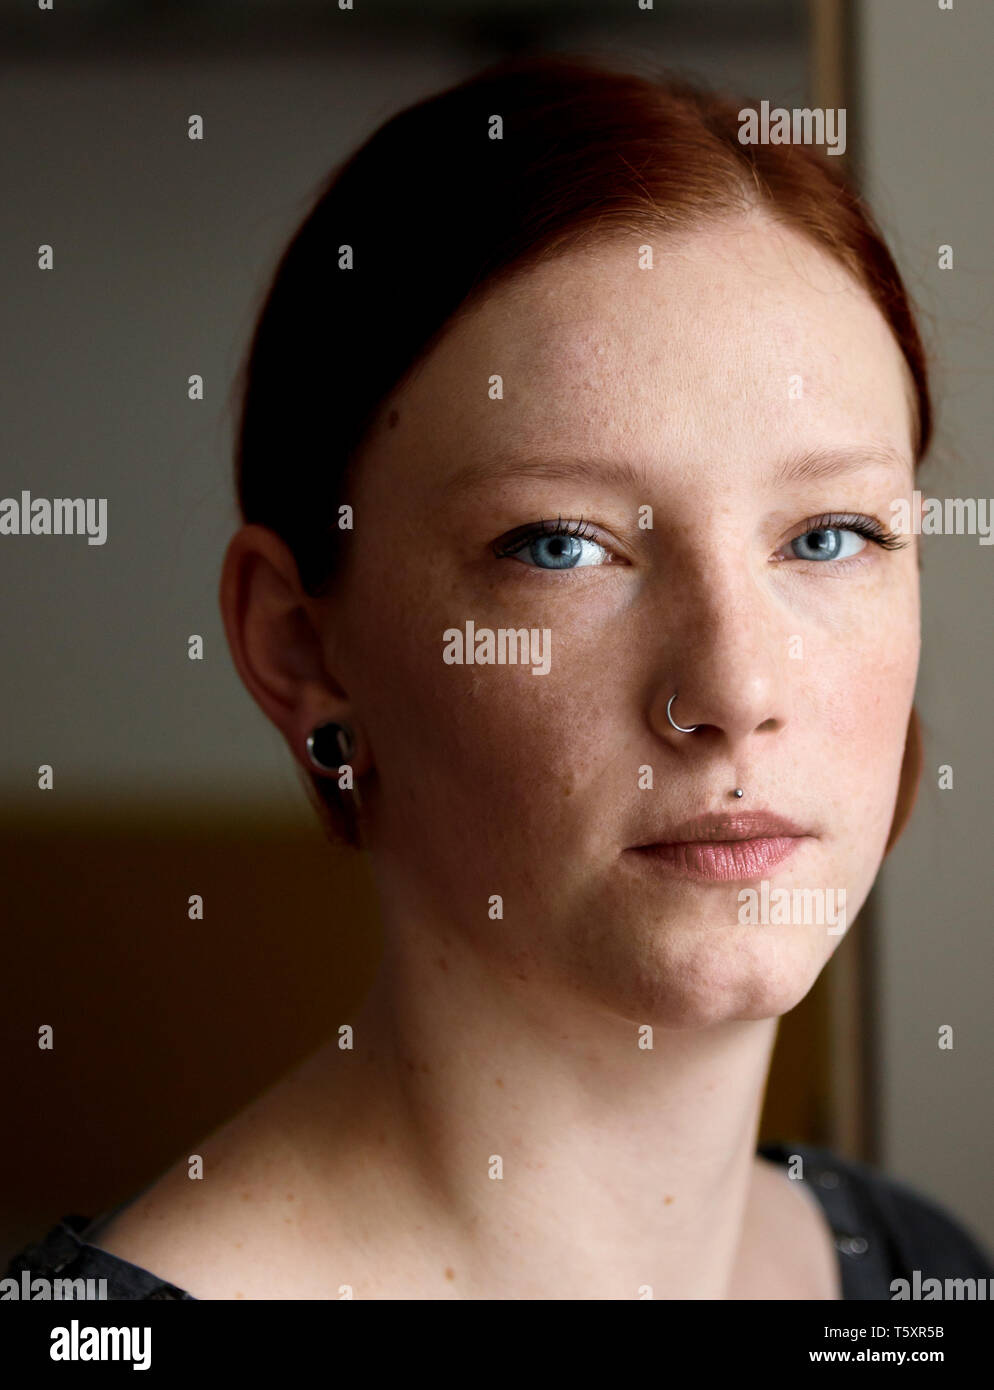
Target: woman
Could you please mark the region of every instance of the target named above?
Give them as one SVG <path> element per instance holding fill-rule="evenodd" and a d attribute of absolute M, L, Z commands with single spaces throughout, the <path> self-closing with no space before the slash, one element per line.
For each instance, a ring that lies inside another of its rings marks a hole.
<path fill-rule="evenodd" d="M 810 1148 L 755 1147 L 777 1019 L 805 997 L 859 909 L 911 808 L 920 765 L 913 698 L 919 655 L 918 540 L 891 530 L 894 500 L 911 498 L 932 427 L 924 354 L 899 274 L 870 218 L 829 159 L 805 147 L 741 144 L 737 108 L 685 87 L 607 71 L 586 59 L 533 58 L 499 66 L 390 120 L 330 181 L 280 263 L 248 360 L 237 463 L 243 525 L 226 552 L 220 602 L 240 676 L 301 764 L 332 834 L 371 857 L 385 927 L 385 961 L 369 998 L 323 1048 L 199 1146 L 205 1180 L 192 1182 L 186 1157 L 131 1203 L 93 1225 L 66 1223 L 51 1234 L 71 1270 L 111 1276 L 118 1296 L 218 1298 L 889 1298 L 915 1267 L 937 1277 L 994 1274 L 986 1252 L 941 1208 L 873 1171 Z M 788 918 L 753 910 L 785 889 Z"/>

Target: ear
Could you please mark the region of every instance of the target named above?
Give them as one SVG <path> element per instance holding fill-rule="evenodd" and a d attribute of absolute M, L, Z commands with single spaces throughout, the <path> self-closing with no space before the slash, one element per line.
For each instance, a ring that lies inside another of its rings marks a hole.
<path fill-rule="evenodd" d="M 362 741 L 347 694 L 328 669 L 330 605 L 305 593 L 294 556 L 285 542 L 270 529 L 254 524 L 243 526 L 230 540 L 222 568 L 219 599 L 225 630 L 233 661 L 245 686 L 268 718 L 281 730 L 297 760 L 307 768 L 306 739 L 316 726 L 329 721 L 348 722 L 355 732 L 355 763 L 363 756 Z"/>

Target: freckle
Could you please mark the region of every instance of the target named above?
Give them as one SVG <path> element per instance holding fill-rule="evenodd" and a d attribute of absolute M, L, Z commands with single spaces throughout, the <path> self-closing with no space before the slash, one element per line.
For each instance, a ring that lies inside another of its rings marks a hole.
<path fill-rule="evenodd" d="M 526 982 L 528 978 L 526 974 L 522 973 L 516 973 L 516 979 Z"/>
<path fill-rule="evenodd" d="M 399 411 L 396 409 L 392 409 L 389 414 L 388 419 L 388 425 L 390 429 L 395 428 L 399 420 Z"/>
<path fill-rule="evenodd" d="M 244 1294 L 240 1291 L 236 1291 L 234 1295 L 235 1299 L 244 1299 Z"/>
<path fill-rule="evenodd" d="M 495 1078 L 495 1084 L 499 1087 L 503 1088 L 504 1084 L 501 1078 Z"/>
<path fill-rule="evenodd" d="M 247 1201 L 251 1200 L 251 1191 L 244 1191 L 241 1195 L 241 1201 Z"/>
<path fill-rule="evenodd" d="M 671 1204 L 674 1200 L 673 1196 L 667 1194 L 664 1198 L 664 1204 Z"/>
<path fill-rule="evenodd" d="M 384 1132 L 380 1132 L 377 1137 L 380 1144 L 386 1144 L 386 1135 Z"/>
<path fill-rule="evenodd" d="M 293 1219 L 288 1216 L 283 1218 L 284 1224 L 293 1224 Z"/>
<path fill-rule="evenodd" d="M 408 1059 L 404 1062 L 408 1070 L 413 1072 L 415 1069 L 414 1063 Z"/>
<path fill-rule="evenodd" d="M 242 1242 L 236 1242 L 235 1244 L 235 1248 L 237 1249 L 241 1249 L 243 1244 Z"/>
<path fill-rule="evenodd" d="M 431 1074 L 431 1069 L 428 1064 L 423 1062 L 421 1065 L 421 1069 L 422 1073 L 427 1074 Z"/>
<path fill-rule="evenodd" d="M 445 1278 L 450 1281 L 455 1279 L 455 1275 L 454 1270 L 450 1268 L 446 1268 L 445 1273 Z"/>
<path fill-rule="evenodd" d="M 440 969 L 444 971 L 448 971 L 448 966 L 447 962 L 444 957 L 439 957 L 436 962 Z"/>
<path fill-rule="evenodd" d="M 286 1201 L 291 1201 L 295 1200 L 294 1194 L 290 1193 L 286 1193 Z"/>

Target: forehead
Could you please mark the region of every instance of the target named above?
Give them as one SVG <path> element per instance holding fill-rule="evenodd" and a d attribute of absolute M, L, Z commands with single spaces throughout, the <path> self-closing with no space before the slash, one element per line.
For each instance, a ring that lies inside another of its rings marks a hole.
<path fill-rule="evenodd" d="M 776 452 L 874 439 L 911 454 L 913 397 L 910 373 L 890 328 L 870 298 L 837 261 L 797 234 L 756 215 L 697 231 L 664 237 L 648 232 L 583 248 L 532 267 L 493 289 L 453 323 L 432 352 L 389 402 L 397 412 L 396 443 L 411 447 L 428 438 L 435 446 L 427 465 L 437 478 L 454 448 L 462 459 L 477 446 L 498 444 L 509 452 L 553 442 L 558 450 L 623 452 L 650 466 L 663 454 L 679 457 L 699 470 L 723 473 L 733 461 L 740 471 Z M 639 248 L 652 246 L 652 269 L 640 267 Z M 502 398 L 493 399 L 493 378 L 500 377 Z"/>

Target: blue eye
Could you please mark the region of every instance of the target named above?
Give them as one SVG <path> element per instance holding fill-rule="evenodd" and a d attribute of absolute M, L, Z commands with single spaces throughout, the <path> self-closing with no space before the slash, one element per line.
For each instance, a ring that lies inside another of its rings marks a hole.
<path fill-rule="evenodd" d="M 800 559 L 828 561 L 851 557 L 864 549 L 866 545 L 866 537 L 853 529 L 837 527 L 815 529 L 807 532 L 790 543 L 795 555 Z M 802 553 L 798 546 L 803 547 L 809 553 Z"/>
<path fill-rule="evenodd" d="M 860 514 L 828 514 L 813 518 L 807 524 L 809 529 L 788 544 L 795 557 L 807 561 L 832 561 L 850 558 L 864 550 L 867 540 L 886 550 L 895 550 L 903 547 L 907 542 L 885 527 L 874 518 Z"/>
<path fill-rule="evenodd" d="M 506 542 L 495 545 L 495 554 L 499 557 L 509 556 L 534 567 L 558 570 L 608 563 L 611 554 L 602 546 L 590 539 L 584 532 L 584 523 L 564 523 L 560 517 L 555 524 L 543 521 L 540 525 L 527 528 Z"/>
<path fill-rule="evenodd" d="M 611 563 L 617 557 L 603 545 L 593 539 L 585 522 L 564 522 L 560 516 L 555 523 L 547 521 L 521 528 L 493 544 L 493 552 L 498 558 L 511 557 L 532 567 L 553 571 Z M 825 514 L 809 521 L 807 530 L 786 545 L 785 551 L 778 552 L 778 559 L 794 557 L 803 561 L 828 562 L 849 559 L 865 550 L 867 540 L 886 550 L 900 549 L 908 542 L 890 531 L 874 518 L 859 514 Z"/>

